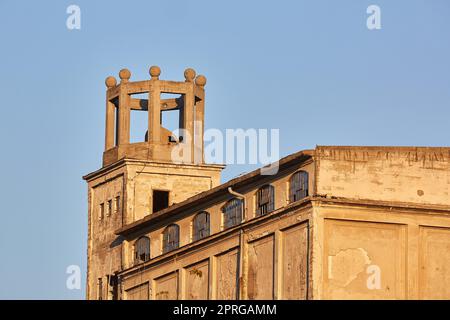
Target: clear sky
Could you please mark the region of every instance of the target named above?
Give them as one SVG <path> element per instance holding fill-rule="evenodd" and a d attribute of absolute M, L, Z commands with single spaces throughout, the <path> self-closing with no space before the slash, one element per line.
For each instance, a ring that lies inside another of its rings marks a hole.
<path fill-rule="evenodd" d="M 10 1 L 0 0 L 0 53 L 1 123 L 0 127 L 2 180 L 1 190 L 0 272 L 2 276 L 0 298 L 83 298 L 85 293 L 87 225 L 87 186 L 80 176 L 100 168 L 104 144 L 105 78 L 125 67 L 132 72 L 132 80 L 147 80 L 150 65 L 159 65 L 162 70 L 161 79 L 182 80 L 185 67 L 192 67 L 207 77 L 206 94 L 206 128 L 280 128 L 280 151 L 282 156 L 318 145 L 393 145 L 448 146 L 450 139 L 450 2 L 446 0 L 416 0 L 242 1 L 167 1 Z M 66 268 L 70 265 L 80 265 L 83 275 L 81 290 L 67 290 L 66 285 Z M 68 30 L 66 9 L 71 3 L 81 7 L 81 30 Z M 368 30 L 366 9 L 371 3 L 381 7 L 381 30 Z M 256 167 L 248 165 L 232 165 L 223 172 L 223 181 Z"/>

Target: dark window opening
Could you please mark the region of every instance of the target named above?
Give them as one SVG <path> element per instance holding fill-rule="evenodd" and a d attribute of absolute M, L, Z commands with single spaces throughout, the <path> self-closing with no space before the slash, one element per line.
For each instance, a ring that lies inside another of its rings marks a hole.
<path fill-rule="evenodd" d="M 170 225 L 164 230 L 163 235 L 163 253 L 166 253 L 178 248 L 179 246 L 179 226 L 175 224 L 171 224 L 173 225 Z"/>
<path fill-rule="evenodd" d="M 209 213 L 205 212 L 199 212 L 195 217 L 193 221 L 193 241 L 196 241 L 204 238 L 210 235 L 210 220 Z"/>
<path fill-rule="evenodd" d="M 264 215 L 273 211 L 274 209 L 274 187 L 270 185 L 268 185 L 261 187 L 257 192 L 256 197 L 257 205 L 256 216 L 259 216 Z"/>
<path fill-rule="evenodd" d="M 153 213 L 157 212 L 166 208 L 169 206 L 169 191 L 153 190 Z"/>
<path fill-rule="evenodd" d="M 299 171 L 292 175 L 290 182 L 289 198 L 290 202 L 294 202 L 304 198 L 308 196 L 308 173 L 305 171 Z"/>
<path fill-rule="evenodd" d="M 135 247 L 135 259 L 136 263 L 146 262 L 146 261 L 150 260 L 150 240 L 149 238 L 144 236 L 144 237 L 139 238 L 136 242 Z"/>
<path fill-rule="evenodd" d="M 102 278 L 98 278 L 97 284 L 98 286 L 98 300 L 103 300 L 103 282 Z"/>
<path fill-rule="evenodd" d="M 242 222 L 243 201 L 240 199 L 235 198 L 230 200 L 226 203 L 222 209 L 223 214 L 224 228 L 225 229 L 232 227 Z"/>

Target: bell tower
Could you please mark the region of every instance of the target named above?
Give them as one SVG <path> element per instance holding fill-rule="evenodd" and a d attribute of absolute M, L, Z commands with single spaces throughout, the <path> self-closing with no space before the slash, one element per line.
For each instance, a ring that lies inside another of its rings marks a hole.
<path fill-rule="evenodd" d="M 155 65 L 149 69 L 150 79 L 141 81 L 130 81 L 131 72 L 123 68 L 119 73 L 120 83 L 112 76 L 106 77 L 106 110 L 105 143 L 101 168 L 83 177 L 88 182 L 88 256 L 87 299 L 112 299 L 116 296 L 118 288 L 114 274 L 132 263 L 126 260 L 125 248 L 114 232 L 120 228 L 197 194 L 210 189 L 220 184 L 220 174 L 224 166 L 205 164 L 203 136 L 204 129 L 205 91 L 206 78 L 189 68 L 184 71 L 184 81 L 169 81 L 160 79 L 161 69 Z M 143 141 L 135 142 L 130 141 L 131 112 L 147 113 L 148 124 L 146 132 L 142 132 Z M 171 131 L 163 126 L 162 121 L 163 112 L 174 111 L 179 113 L 178 130 Z"/>
<path fill-rule="evenodd" d="M 205 95 L 204 88 L 207 80 L 203 75 L 196 76 L 196 72 L 190 68 L 184 71 L 185 81 L 181 82 L 160 80 L 161 69 L 153 65 L 149 71 L 151 79 L 143 81 L 130 82 L 131 72 L 125 68 L 119 72 L 120 84 L 113 76 L 108 77 L 105 82 L 107 87 L 106 102 L 105 151 L 103 157 L 103 166 L 106 166 L 122 158 L 171 162 L 175 160 L 181 160 L 179 155 L 173 160 L 173 149 L 183 150 L 182 162 L 199 164 L 203 163 L 203 142 Z M 140 143 L 130 143 L 130 115 L 131 111 L 143 111 L 148 113 L 148 130 L 145 136 L 145 141 Z M 182 134 L 178 137 L 162 126 L 162 112 L 179 111 L 179 128 Z M 178 97 L 169 99 L 161 99 L 162 94 L 178 95 Z M 132 97 L 143 94 L 148 95 L 147 99 Z"/>

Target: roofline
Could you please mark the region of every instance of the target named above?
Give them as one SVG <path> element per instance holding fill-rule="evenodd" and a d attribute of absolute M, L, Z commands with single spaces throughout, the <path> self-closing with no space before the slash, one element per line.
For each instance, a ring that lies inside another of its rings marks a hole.
<path fill-rule="evenodd" d="M 373 145 L 369 146 L 365 145 L 358 146 L 344 145 L 316 145 L 316 149 L 339 149 L 346 150 L 344 149 L 361 150 L 378 150 L 383 151 L 381 150 L 396 151 L 439 151 L 437 150 L 444 151 L 450 151 L 450 146 L 432 146 L 434 147 L 426 146 L 381 146 Z"/>
<path fill-rule="evenodd" d="M 149 160 L 143 160 L 128 158 L 124 158 L 113 163 L 88 174 L 82 176 L 82 179 L 89 181 L 96 178 L 98 176 L 103 174 L 108 171 L 115 169 L 127 163 L 142 163 L 153 164 L 170 165 L 177 166 L 179 165 L 198 168 L 203 168 L 201 167 L 220 170 L 224 169 L 227 166 L 223 164 L 207 164 L 203 163 L 199 164 L 185 163 L 179 163 L 159 161 Z"/>

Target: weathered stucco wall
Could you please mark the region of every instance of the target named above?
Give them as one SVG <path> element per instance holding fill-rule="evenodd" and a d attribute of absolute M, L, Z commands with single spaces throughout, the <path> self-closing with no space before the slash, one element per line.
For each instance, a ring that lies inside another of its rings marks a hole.
<path fill-rule="evenodd" d="M 408 208 L 394 208 L 387 206 L 364 206 L 339 203 L 318 203 L 315 207 L 314 220 L 315 236 L 314 241 L 314 277 L 314 298 L 322 299 L 450 299 L 450 277 L 448 271 L 450 264 L 450 212 L 444 213 L 431 210 L 415 210 Z"/>
<path fill-rule="evenodd" d="M 151 246 L 150 254 L 152 259 L 162 255 L 162 233 L 168 224 L 175 223 L 179 226 L 180 234 L 180 247 L 185 246 L 193 242 L 193 219 L 198 212 L 203 211 L 207 211 L 210 216 L 210 235 L 219 233 L 224 230 L 222 208 L 232 196 L 228 193 L 226 197 L 217 198 L 216 203 L 207 205 L 200 203 L 186 210 L 183 216 L 169 219 L 163 224 L 150 231 L 143 230 L 138 234 L 124 243 L 124 268 L 131 268 L 134 264 L 134 245 L 137 238 L 144 235 L 150 238 Z M 314 175 L 314 163 L 309 163 L 305 165 L 299 164 L 291 169 L 291 171 L 278 177 L 273 178 L 273 180 L 266 182 L 273 186 L 275 191 L 274 202 L 274 210 L 289 206 L 289 180 L 294 172 L 300 169 L 309 173 L 312 178 Z M 245 191 L 235 190 L 243 193 L 245 197 L 244 216 L 246 221 L 256 218 L 256 193 L 259 188 L 267 183 L 261 183 L 250 186 Z M 168 182 L 164 182 L 165 176 L 161 176 L 162 181 L 157 180 L 154 184 L 163 183 L 173 183 L 172 177 L 168 177 Z M 309 190 L 313 190 L 313 179 L 309 179 Z M 128 210 L 132 211 L 132 206 L 128 206 Z M 143 193 L 149 192 L 145 187 Z M 133 192 L 129 197 L 135 197 Z M 153 180 L 149 180 L 148 183 L 153 183 Z M 180 187 L 181 190 L 185 190 L 185 187 Z"/>
<path fill-rule="evenodd" d="M 245 228 L 233 228 L 218 235 L 213 239 L 204 239 L 188 248 L 181 248 L 147 263 L 136 267 L 126 273 L 123 279 L 123 299 L 142 299 L 148 297 L 152 299 L 235 299 L 239 297 L 243 299 L 305 299 L 308 291 L 307 285 L 308 271 L 308 226 L 311 209 L 305 207 L 277 216 L 265 216 L 245 224 Z M 136 288 L 148 288 L 149 292 L 136 294 Z M 148 287 L 141 285 L 148 282 Z"/>
<path fill-rule="evenodd" d="M 203 191 L 208 190 L 220 184 L 220 173 L 222 168 L 220 166 L 194 165 L 181 165 L 165 163 L 137 162 L 132 162 L 127 167 L 127 199 L 126 224 L 139 220 L 152 213 L 152 198 L 153 190 L 160 190 L 169 191 L 169 205 L 180 202 Z"/>
<path fill-rule="evenodd" d="M 450 148 L 378 147 L 318 147 L 316 151 L 316 183 L 319 200 L 313 201 L 314 211 L 313 266 L 314 299 L 413 299 L 450 298 L 450 278 L 447 271 L 450 265 L 449 245 L 450 241 Z"/>
<path fill-rule="evenodd" d="M 314 158 L 291 166 L 280 175 L 244 184 L 234 190 L 245 195 L 245 220 L 239 225 L 224 231 L 222 207 L 233 195 L 222 193 L 207 203 L 197 200 L 173 214 L 169 211 L 165 218 L 134 231 L 118 242 L 113 234 L 121 225 L 122 219 L 112 217 L 102 224 L 96 221 L 98 204 L 123 189 L 124 199 L 124 221 L 130 223 L 147 214 L 151 207 L 151 188 L 171 190 L 169 202 L 173 204 L 219 183 L 218 170 L 191 166 L 179 167 L 172 165 L 129 163 L 126 168 L 105 174 L 89 182 L 90 220 L 88 297 L 97 298 L 95 283 L 98 277 L 120 270 L 119 299 L 404 299 L 450 299 L 450 278 L 449 274 L 450 258 L 449 148 L 333 147 L 318 147 Z M 309 172 L 310 197 L 289 204 L 289 178 L 299 169 Z M 256 217 L 256 191 L 268 182 L 275 188 L 275 211 L 262 217 Z M 196 242 L 192 240 L 193 217 L 202 209 L 210 213 L 210 236 Z M 167 225 L 177 223 L 180 229 L 180 248 L 162 255 L 162 234 Z M 150 238 L 150 261 L 139 263 L 134 260 L 135 240 L 144 235 Z"/>
<path fill-rule="evenodd" d="M 88 216 L 89 225 L 88 232 L 88 264 L 87 287 L 87 296 L 96 299 L 99 297 L 99 279 L 101 279 L 103 289 L 101 295 L 102 299 L 106 299 L 109 295 L 108 288 L 108 282 L 105 275 L 110 274 L 121 267 L 121 247 L 113 244 L 117 236 L 113 233 L 117 228 L 122 226 L 125 172 L 120 168 L 90 182 L 88 186 L 89 209 Z M 112 210 L 108 213 L 108 201 L 112 201 Z M 116 209 L 116 198 L 119 197 L 119 205 Z M 101 214 L 101 205 L 103 205 L 103 217 Z"/>
<path fill-rule="evenodd" d="M 180 202 L 193 195 L 210 189 L 220 183 L 221 166 L 166 164 L 133 160 L 129 160 L 123 165 L 99 175 L 88 181 L 89 199 L 88 267 L 87 294 L 88 298 L 95 299 L 99 298 L 106 299 L 111 298 L 111 287 L 106 276 L 120 270 L 129 263 L 128 251 L 117 238 L 115 231 L 124 225 L 152 213 L 152 193 L 153 189 L 170 191 L 169 198 L 169 204 Z M 121 207 L 115 210 L 117 196 Z M 112 208 L 111 212 L 108 211 L 108 204 L 111 200 Z M 103 215 L 100 219 L 101 205 L 103 205 Z M 136 297 L 140 297 L 140 291 L 136 291 Z"/>
<path fill-rule="evenodd" d="M 353 199 L 366 199 L 427 204 L 433 204 L 450 205 L 450 148 L 388 147 L 317 147 L 315 155 L 317 171 L 316 181 L 318 194 L 333 197 L 341 197 Z"/>

